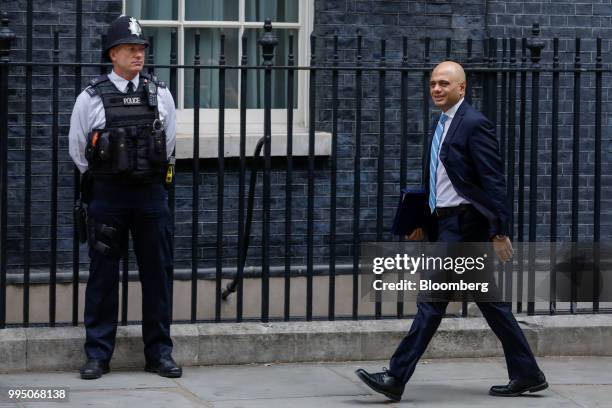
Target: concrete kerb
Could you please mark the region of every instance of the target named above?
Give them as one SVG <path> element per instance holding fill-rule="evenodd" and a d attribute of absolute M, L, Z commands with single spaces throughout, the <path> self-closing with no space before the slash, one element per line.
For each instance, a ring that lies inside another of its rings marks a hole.
<path fill-rule="evenodd" d="M 410 319 L 399 320 L 312 322 L 190 324 L 173 325 L 174 358 L 184 366 L 198 365 L 237 364 L 280 362 L 384 360 L 389 358 L 397 345 L 405 335 L 411 323 Z M 47 371 L 76 370 L 84 360 L 83 346 L 85 335 L 83 327 L 60 327 L 56 328 L 13 328 L 0 330 L 0 372 Z M 537 356 L 612 356 L 612 315 L 575 315 L 571 316 L 521 316 L 517 318 Z M 424 357 L 431 358 L 447 358 L 492 357 L 504 355 L 499 343 L 483 318 L 445 318 Z M 114 368 L 140 368 L 144 366 L 143 346 L 140 326 L 118 327 L 116 349 L 111 363 Z"/>
<path fill-rule="evenodd" d="M 26 364 L 26 358 L 27 354 L 26 347 L 27 345 L 25 329 L 10 329 L 0 330 L 0 372 L 17 371 L 24 371 L 27 369 Z"/>
<path fill-rule="evenodd" d="M 529 319 L 533 324 L 533 330 L 538 332 L 536 347 L 538 354 L 552 356 L 561 355 L 584 356 L 612 356 L 612 315 L 575 315 L 573 316 L 536 316 Z"/>

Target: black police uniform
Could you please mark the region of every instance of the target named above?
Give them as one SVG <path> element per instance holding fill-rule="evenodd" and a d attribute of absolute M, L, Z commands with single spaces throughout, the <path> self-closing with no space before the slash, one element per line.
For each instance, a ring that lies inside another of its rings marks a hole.
<path fill-rule="evenodd" d="M 122 94 L 106 76 L 95 79 L 87 90 L 90 95 L 98 94 L 103 101 L 107 128 L 91 132 L 86 154 L 89 164 L 89 175 L 93 180 L 88 211 L 88 236 L 90 248 L 90 275 L 86 291 L 85 310 L 86 341 L 85 348 L 87 358 L 109 362 L 114 348 L 118 310 L 119 259 L 128 230 L 132 235 L 142 289 L 143 337 L 147 362 L 170 357 L 172 349 L 170 334 L 170 283 L 172 267 L 171 229 L 166 192 L 163 183 L 167 158 L 165 133 L 153 123 L 159 123 L 156 106 L 150 106 L 148 88 L 153 81 L 142 73 L 138 88 L 133 94 Z"/>
<path fill-rule="evenodd" d="M 142 329 L 147 370 L 174 377 L 181 376 L 180 368 L 171 360 L 172 344 L 170 333 L 172 253 L 170 216 L 167 204 L 167 194 L 163 183 L 167 168 L 166 136 L 158 112 L 157 89 L 166 85 L 141 71 L 137 89 L 127 93 L 120 92 L 105 74 L 91 81 L 86 91 L 91 96 L 99 96 L 103 103 L 105 118 L 105 129 L 95 129 L 89 134 L 85 154 L 88 163 L 87 226 L 90 260 L 90 272 L 86 290 L 84 318 L 86 330 L 85 351 L 89 362 L 80 370 L 82 378 L 93 379 L 108 371 L 108 365 L 114 349 L 118 314 L 119 259 L 127 243 L 128 231 L 132 236 L 142 290 Z M 148 45 L 136 20 L 128 16 L 121 16 L 110 25 L 105 54 L 116 45 L 130 43 Z"/>

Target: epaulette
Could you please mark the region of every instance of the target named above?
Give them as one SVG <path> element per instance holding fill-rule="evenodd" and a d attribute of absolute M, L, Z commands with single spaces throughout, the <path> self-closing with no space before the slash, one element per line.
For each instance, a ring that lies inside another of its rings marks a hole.
<path fill-rule="evenodd" d="M 89 82 L 88 87 L 84 90 L 91 96 L 93 96 L 97 94 L 97 92 L 96 88 L 99 84 L 108 80 L 108 76 L 106 75 L 101 75 L 95 78 L 94 78 Z"/>
<path fill-rule="evenodd" d="M 89 86 L 85 88 L 85 92 L 86 92 L 92 97 L 96 95 L 97 93 L 97 92 L 96 88 Z"/>

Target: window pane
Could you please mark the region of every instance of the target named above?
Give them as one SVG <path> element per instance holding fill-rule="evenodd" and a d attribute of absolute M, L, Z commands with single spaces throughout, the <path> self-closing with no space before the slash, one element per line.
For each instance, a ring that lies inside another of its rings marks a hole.
<path fill-rule="evenodd" d="M 178 0 L 126 0 L 126 14 L 142 20 L 177 20 L 178 16 L 178 8 L 177 4 Z"/>
<path fill-rule="evenodd" d="M 143 27 L 143 36 L 149 40 L 150 46 L 147 51 L 147 57 L 146 62 L 149 63 L 149 57 L 153 52 L 154 64 L 166 65 L 170 63 L 171 43 L 172 37 L 171 32 L 172 28 Z M 156 68 L 154 74 L 160 79 L 165 82 L 168 87 L 170 86 L 170 68 Z M 144 69 L 148 71 L 146 65 Z"/>
<path fill-rule="evenodd" d="M 185 0 L 185 19 L 188 20 L 213 21 L 239 21 L 239 5 L 238 0 Z"/>
<path fill-rule="evenodd" d="M 287 65 L 289 50 L 289 35 L 293 33 L 293 53 L 295 64 L 297 66 L 298 46 L 298 30 L 280 29 L 273 29 L 273 33 L 277 38 L 279 42 L 275 50 L 275 54 L 274 65 Z M 248 70 L 248 77 L 247 108 L 264 109 L 264 70 Z M 288 75 L 287 70 L 273 70 L 272 75 L 272 109 L 282 109 L 287 107 L 287 81 Z M 264 29 L 249 29 L 245 31 L 248 37 L 248 65 L 258 65 L 262 63 L 263 59 L 258 41 L 264 33 Z M 298 78 L 297 71 L 295 71 L 294 78 L 294 97 L 293 106 L 297 109 L 297 82 Z"/>
<path fill-rule="evenodd" d="M 218 65 L 220 53 L 220 34 L 225 34 L 226 65 L 238 65 L 238 42 L 239 29 L 200 28 L 200 65 Z M 218 90 L 219 69 L 200 69 L 200 108 L 219 108 Z M 225 90 L 226 108 L 238 108 L 238 70 L 226 70 L 226 86 Z M 194 108 L 194 69 L 185 69 L 185 108 Z M 185 29 L 185 64 L 190 65 L 194 63 L 195 49 L 195 37 L 196 29 Z"/>
<path fill-rule="evenodd" d="M 266 18 L 270 18 L 274 22 L 299 22 L 299 0 L 245 0 L 246 21 L 253 22 L 263 22 Z"/>

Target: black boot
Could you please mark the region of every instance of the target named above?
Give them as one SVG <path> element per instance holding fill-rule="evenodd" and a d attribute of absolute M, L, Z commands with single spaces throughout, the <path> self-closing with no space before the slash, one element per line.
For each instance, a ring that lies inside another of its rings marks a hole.
<path fill-rule="evenodd" d="M 101 360 L 89 359 L 86 363 L 80 370 L 80 374 L 82 379 L 96 379 L 100 378 L 103 374 L 107 374 L 110 371 L 108 363 Z"/>
<path fill-rule="evenodd" d="M 178 378 L 182 376 L 182 368 L 178 366 L 171 356 L 167 358 L 161 358 L 157 361 L 146 362 L 145 371 L 149 372 L 158 373 L 160 376 L 170 378 Z"/>

